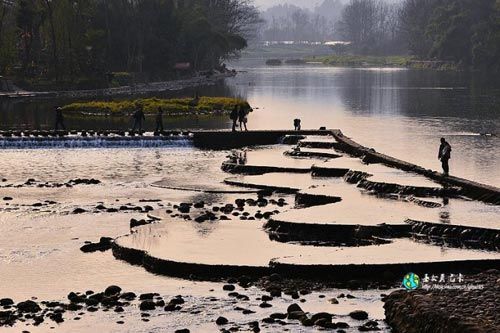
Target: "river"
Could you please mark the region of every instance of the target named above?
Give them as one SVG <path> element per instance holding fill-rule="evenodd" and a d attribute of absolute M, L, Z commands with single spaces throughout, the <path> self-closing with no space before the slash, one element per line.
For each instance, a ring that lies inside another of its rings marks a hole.
<path fill-rule="evenodd" d="M 301 118 L 303 128 L 338 128 L 361 143 L 377 150 L 431 169 L 440 169 L 437 153 L 440 137 L 445 137 L 452 144 L 451 174 L 494 185 L 500 186 L 500 116 L 500 90 L 497 86 L 484 83 L 467 73 L 412 70 L 396 68 L 338 68 L 321 65 L 287 66 L 272 67 L 263 65 L 264 61 L 260 59 L 244 59 L 230 65 L 240 72 L 235 78 L 231 78 L 218 85 L 197 89 L 200 94 L 238 96 L 247 98 L 255 110 L 249 117 L 249 129 L 278 129 L 293 128 L 293 118 Z M 52 107 L 70 101 L 44 100 L 26 102 L 25 101 L 0 101 L 0 128 L 50 128 L 52 124 Z M 230 127 L 229 120 L 223 117 L 192 116 L 171 118 L 165 128 L 198 128 L 221 129 Z M 99 120 L 68 120 L 69 127 L 81 129 L 100 128 L 125 128 L 131 124 L 129 119 L 106 119 Z M 179 92 L 156 94 L 161 97 L 194 95 L 193 89 Z M 493 134 L 498 136 L 485 136 L 479 134 Z"/>
<path fill-rule="evenodd" d="M 126 329 L 139 332 L 173 330 L 183 326 L 202 332 L 213 330 L 215 318 L 222 314 L 239 323 L 262 319 L 273 311 L 284 311 L 291 300 L 288 296 L 275 300 L 273 309 L 263 310 L 259 307 L 262 291 L 255 287 L 243 290 L 252 300 L 243 304 L 258 312 L 253 317 L 234 313 L 234 301 L 217 283 L 182 280 L 154 275 L 139 267 L 114 259 L 110 252 L 87 254 L 78 249 L 87 241 L 96 241 L 102 236 L 117 237 L 130 233 L 129 220 L 145 218 L 143 213 L 132 211 L 109 213 L 96 211 L 97 204 L 118 208 L 123 205 L 144 205 L 144 199 L 158 211 L 171 203 L 204 201 L 215 205 L 234 201 L 237 195 L 168 190 L 150 185 L 165 178 L 176 187 L 213 187 L 228 176 L 219 168 L 228 152 L 199 150 L 180 140 L 177 145 L 158 148 L 131 148 L 13 149 L 0 150 L 1 197 L 13 197 L 12 201 L 0 200 L 0 297 L 12 297 L 17 301 L 32 297 L 61 300 L 71 291 L 100 290 L 113 283 L 137 293 L 157 291 L 165 297 L 181 294 L 187 298 L 186 311 L 167 318 L 162 314 L 152 316 L 150 321 L 141 320 L 137 306 L 126 317 Z M 231 65 L 239 71 L 238 75 L 216 86 L 199 88 L 201 94 L 246 97 L 255 109 L 249 116 L 249 129 L 292 129 L 294 118 L 301 118 L 303 128 L 339 128 L 359 142 L 382 152 L 434 169 L 439 169 L 437 150 L 440 136 L 446 137 L 453 147 L 451 173 L 500 187 L 500 137 L 483 136 L 479 133 L 500 133 L 499 89 L 477 84 L 465 74 L 457 73 L 415 71 L 403 69 L 337 68 L 320 65 L 268 67 L 261 61 L 242 60 Z M 371 318 L 379 320 L 383 329 L 384 312 L 379 290 L 350 291 L 357 298 L 341 300 L 340 306 L 324 301 L 346 291 L 334 289 L 302 296 L 308 311 L 326 311 L 334 313 L 342 320 L 349 320 L 348 313 L 358 308 L 367 309 Z M 20 101 L 0 101 L 0 128 L 49 128 L 52 123 L 52 107 L 69 101 L 54 100 Z M 86 315 L 81 321 L 69 319 L 58 331 L 88 332 L 93 331 L 122 332 L 124 327 L 115 321 L 124 316 L 102 311 Z M 231 124 L 227 117 L 178 117 L 164 125 L 168 128 L 185 128 L 229 129 Z M 129 119 L 75 121 L 67 119 L 70 128 L 114 128 L 128 126 Z M 63 182 L 76 177 L 100 179 L 103 183 L 95 186 L 57 187 L 35 186 L 47 182 Z M 206 238 L 224 225 L 220 223 L 183 225 L 193 227 L 199 237 Z M 53 323 L 47 323 L 37 327 L 28 327 L 31 332 L 46 332 Z M 193 95 L 194 91 L 188 90 L 159 96 Z M 260 154 L 265 157 L 268 150 L 278 157 L 283 155 L 267 147 Z M 292 331 L 309 332 L 313 329 L 293 326 Z M 88 213 L 76 215 L 70 212 L 83 207 Z M 35 185 L 21 185 L 29 178 L 37 179 Z M 19 324 L 7 331 L 19 331 L 25 325 Z M 490 216 L 498 214 L 492 205 Z M 221 298 L 213 307 L 213 297 Z M 463 208 L 469 213 L 475 214 L 474 209 Z M 294 197 L 284 197 L 291 203 Z M 271 326 L 268 331 L 275 331 L 276 326 Z"/>

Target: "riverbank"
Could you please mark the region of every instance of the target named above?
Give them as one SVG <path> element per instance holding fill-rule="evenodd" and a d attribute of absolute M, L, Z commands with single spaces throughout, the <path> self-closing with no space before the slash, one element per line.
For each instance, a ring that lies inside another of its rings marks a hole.
<path fill-rule="evenodd" d="M 187 79 L 174 80 L 168 81 L 144 83 L 133 85 L 101 89 L 81 90 L 55 91 L 29 91 L 21 90 L 0 92 L 0 98 L 17 99 L 46 98 L 93 98 L 132 95 L 144 95 L 149 93 L 169 91 L 174 91 L 202 86 L 208 86 L 213 85 L 225 78 L 236 76 L 236 71 L 232 70 L 223 72 L 215 72 L 210 75 L 197 75 Z"/>
<path fill-rule="evenodd" d="M 450 70 L 459 70 L 458 66 L 452 62 L 432 60 L 418 60 L 411 56 L 374 56 L 352 55 L 328 55 L 330 56 L 314 57 L 308 57 L 304 59 L 308 62 L 312 62 L 321 63 L 325 65 L 340 67 L 400 67 L 414 69 L 426 69 L 443 71 Z"/>

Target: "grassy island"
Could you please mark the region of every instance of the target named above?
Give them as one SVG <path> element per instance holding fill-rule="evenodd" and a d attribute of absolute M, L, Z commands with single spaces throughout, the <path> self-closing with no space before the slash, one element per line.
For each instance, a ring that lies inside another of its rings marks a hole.
<path fill-rule="evenodd" d="M 231 111 L 236 104 L 243 106 L 248 102 L 241 99 L 224 97 L 200 97 L 199 99 L 187 98 L 174 98 L 170 99 L 150 98 L 130 100 L 98 101 L 78 102 L 65 105 L 63 108 L 64 113 L 68 115 L 107 116 L 128 116 L 132 115 L 138 106 L 142 106 L 146 116 L 157 114 L 159 106 L 163 109 L 164 115 L 204 114 L 211 113 L 223 113 Z"/>

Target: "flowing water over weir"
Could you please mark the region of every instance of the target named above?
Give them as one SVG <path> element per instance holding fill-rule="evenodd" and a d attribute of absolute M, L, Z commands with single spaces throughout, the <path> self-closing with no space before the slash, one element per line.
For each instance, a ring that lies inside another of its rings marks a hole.
<path fill-rule="evenodd" d="M 40 133 L 26 133 L 15 136 L 12 133 L 0 135 L 0 148 L 9 149 L 31 149 L 54 148 L 150 148 L 173 147 L 190 147 L 194 144 L 190 133 L 173 132 L 160 135 L 153 135 L 153 133 L 144 133 L 144 135 L 134 136 L 128 136 L 111 133 L 87 133 L 89 132 L 71 134 L 52 132 L 42 132 Z"/>

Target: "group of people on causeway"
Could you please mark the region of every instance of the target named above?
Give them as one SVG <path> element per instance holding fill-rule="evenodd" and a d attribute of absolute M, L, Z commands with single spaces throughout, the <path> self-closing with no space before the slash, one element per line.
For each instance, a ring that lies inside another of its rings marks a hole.
<path fill-rule="evenodd" d="M 253 110 L 247 102 L 246 103 L 242 105 L 235 105 L 229 116 L 232 122 L 232 131 L 235 132 L 238 125 L 241 131 L 248 131 L 247 125 L 248 119 L 248 114 Z M 441 162 L 444 175 L 449 175 L 449 161 L 451 158 L 451 152 L 452 150 L 451 145 L 447 142 L 445 138 L 441 138 L 440 141 L 441 142 L 438 153 L 438 158 Z M 146 119 L 143 108 L 140 104 L 132 116 L 133 121 L 132 132 L 142 132 L 144 122 Z M 55 130 L 66 130 L 63 113 L 61 107 L 55 107 Z M 155 119 L 155 133 L 163 132 L 164 129 L 163 124 L 163 109 L 159 106 Z M 295 132 L 301 130 L 301 120 L 297 118 L 293 122 Z"/>

